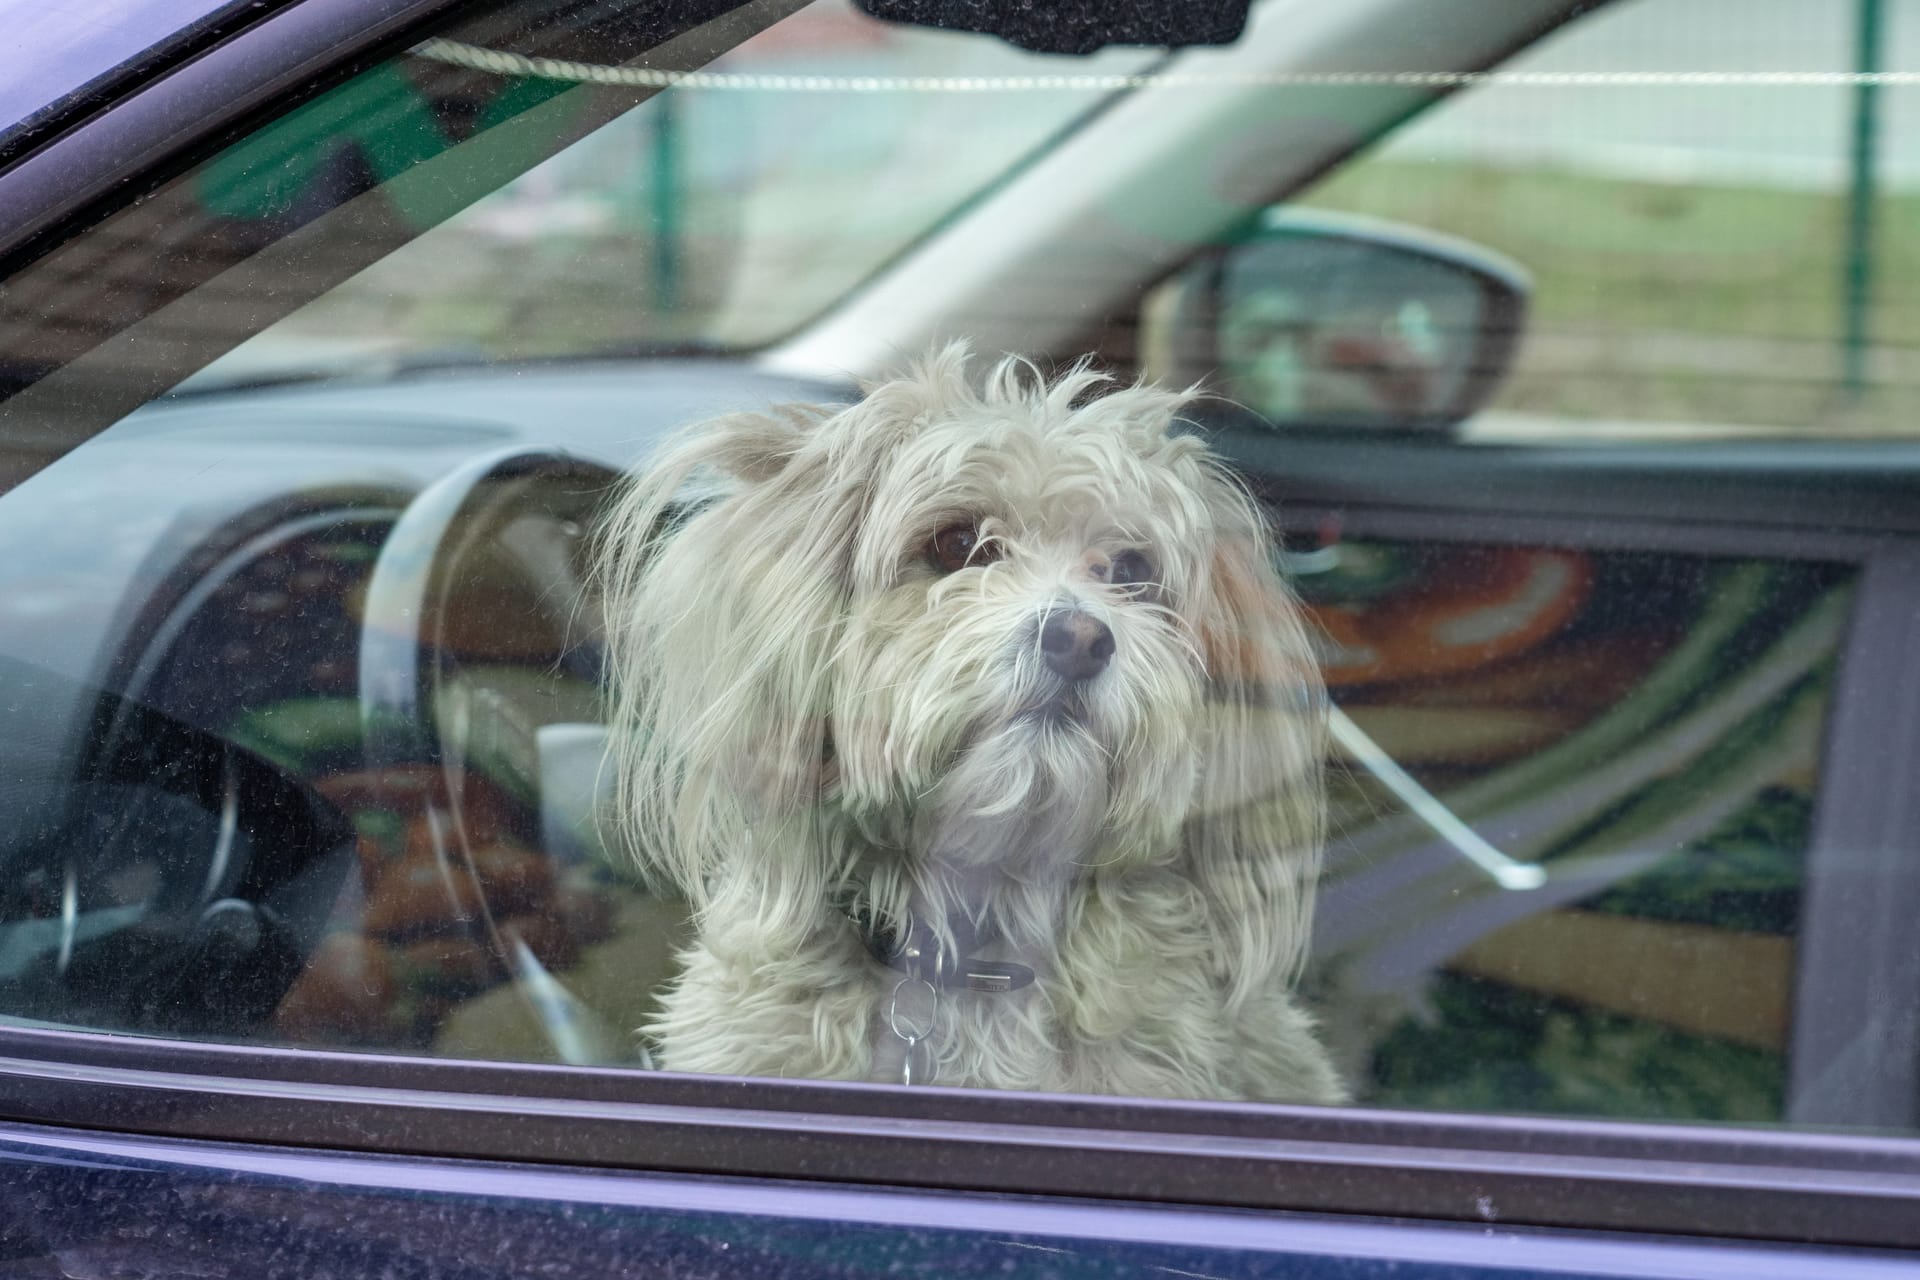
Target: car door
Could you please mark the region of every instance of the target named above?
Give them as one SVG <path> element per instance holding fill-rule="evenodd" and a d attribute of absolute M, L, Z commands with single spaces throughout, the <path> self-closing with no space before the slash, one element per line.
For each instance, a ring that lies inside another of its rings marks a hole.
<path fill-rule="evenodd" d="M 36 143 L 0 174 L 7 237 L 0 419 L 13 486 L 0 497 L 10 792 L 3 958 L 5 1258 L 28 1273 L 173 1272 L 907 1274 L 1859 1274 L 1909 1271 L 1916 1169 L 1905 792 L 1920 716 L 1891 696 L 1912 627 L 1912 470 L 1905 446 L 1577 443 L 1579 412 L 1512 406 L 1553 380 L 1526 361 L 1437 422 L 1312 420 L 1241 381 L 1196 423 L 1273 508 L 1278 554 L 1322 628 L 1343 788 L 1306 993 L 1360 1100 L 1337 1108 L 1066 1097 L 648 1071 L 638 1036 L 689 924 L 600 840 L 591 582 L 581 551 L 600 493 L 673 427 L 748 403 L 839 399 L 937 331 L 1150 374 L 1166 316 L 1216 378 L 1235 378 L 1222 319 L 1181 320 L 1180 292 L 1247 243 L 1277 197 L 1406 222 L 1406 172 L 1331 171 L 1411 113 L 1481 77 L 1554 27 L 1581 41 L 1584 6 L 1264 5 L 1224 50 L 1106 49 L 1089 61 L 1020 53 L 985 36 L 889 26 L 844 6 L 303 3 L 230 29 Z M 1553 256 L 1489 234 L 1491 245 L 1540 275 Z M 1473 181 L 1438 168 L 1436 205 Z"/>

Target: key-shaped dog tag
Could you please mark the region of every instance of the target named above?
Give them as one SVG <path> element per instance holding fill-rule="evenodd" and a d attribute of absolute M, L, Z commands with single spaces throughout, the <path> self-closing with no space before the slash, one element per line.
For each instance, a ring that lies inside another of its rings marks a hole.
<path fill-rule="evenodd" d="M 1033 983 L 1035 975 L 1031 968 L 1011 962 L 969 960 L 962 963 L 961 976 L 966 989 L 987 993 L 1001 993 L 1019 989 Z"/>

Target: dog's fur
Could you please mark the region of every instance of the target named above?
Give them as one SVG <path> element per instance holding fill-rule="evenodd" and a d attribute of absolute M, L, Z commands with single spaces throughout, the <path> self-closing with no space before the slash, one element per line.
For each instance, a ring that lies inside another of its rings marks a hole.
<path fill-rule="evenodd" d="M 653 877 L 684 892 L 695 910 L 696 937 L 648 1035 L 669 1070 L 897 1081 L 906 1045 L 887 1029 L 886 1004 L 903 975 L 876 962 L 835 900 L 859 894 L 884 921 L 971 919 L 992 942 L 977 954 L 1031 966 L 1038 980 L 1019 992 L 947 992 L 927 1062 L 934 1084 L 1196 1098 L 1336 1101 L 1343 1089 L 1289 987 L 1306 945 L 1322 824 L 1323 695 L 1299 615 L 1271 566 L 1259 509 L 1195 436 L 1171 430 L 1187 397 L 1146 385 L 1117 389 L 1081 366 L 1049 385 L 1023 361 L 1003 360 L 976 391 L 956 345 L 847 408 L 793 406 L 704 423 L 671 447 L 621 495 L 603 543 L 621 822 Z M 1076 607 L 1107 624 L 1114 642 L 1109 666 L 1077 686 L 1050 671 L 1037 637 L 1049 612 Z M 941 572 L 927 549 L 939 529 L 977 521 L 983 551 L 957 571 Z M 1113 558 L 1132 548 L 1150 557 L 1153 586 L 1133 590 L 1106 581 Z"/>

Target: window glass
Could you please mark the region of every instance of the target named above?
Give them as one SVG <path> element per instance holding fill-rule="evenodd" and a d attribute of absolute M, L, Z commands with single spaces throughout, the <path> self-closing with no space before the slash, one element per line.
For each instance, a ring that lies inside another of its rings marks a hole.
<path fill-rule="evenodd" d="M 1914 525 L 1901 261 L 1917 9 L 1892 2 L 1867 75 L 1846 8 L 1779 0 L 1755 15 L 1668 0 L 1502 6 L 1442 26 L 1401 0 L 1341 8 L 1269 1 L 1225 47 L 1036 54 L 987 35 L 885 23 L 846 3 L 653 6 L 542 1 L 493 6 L 282 115 L 15 274 L 0 297 L 0 540 L 33 551 L 0 563 L 0 689 L 13 715 L 0 843 L 0 1017 L 24 1023 L 275 1045 L 902 1083 L 1654 1119 L 1914 1125 L 1916 1044 L 1857 1065 L 1883 1027 L 1845 991 L 1891 989 L 1906 953 L 1846 919 L 1844 892 L 1910 900 L 1899 831 L 1904 793 L 1859 784 L 1915 737 L 1863 676 L 1902 654 Z M 1100 368 L 1211 394 L 1119 393 L 1067 371 L 1085 354 Z M 1037 366 L 985 381 L 1007 350 Z"/>
<path fill-rule="evenodd" d="M 1312 207 L 1360 212 L 1461 235 L 1516 257 L 1533 274 L 1532 313 L 1522 354 L 1493 408 L 1475 422 L 1474 435 L 1502 439 L 1563 435 L 1666 439 L 1791 433 L 1826 437 L 1912 435 L 1920 416 L 1913 375 L 1920 336 L 1907 290 L 1920 189 L 1920 93 L 1908 79 L 1920 44 L 1920 21 L 1910 3 L 1814 5 L 1787 0 L 1738 7 L 1623 0 L 1559 32 L 1301 196 Z"/>
<path fill-rule="evenodd" d="M 1777 1119 L 1784 1105 L 1797 933 L 1836 655 L 1853 591 L 1843 566 L 1540 547 L 1355 540 L 1304 556 L 1303 590 L 1328 638 L 1325 669 L 1352 739 L 1334 813 L 1348 833 L 1327 876 L 1318 925 L 1319 975 L 1330 1025 L 1371 1077 L 1370 1097 L 1407 1105 L 1734 1120 Z M 1407 812 L 1408 785 L 1496 840 L 1499 848 L 1464 845 Z M 1376 749 L 1406 770 L 1406 782 L 1368 767 Z"/>
<path fill-rule="evenodd" d="M 810 5 L 529 172 L 418 241 L 392 254 L 204 372 L 202 385 L 281 370 L 435 358 L 510 358 L 754 347 L 793 330 L 853 289 L 908 243 L 951 215 L 1108 97 L 1117 78 L 1153 62 L 1152 51 L 1116 47 L 1068 64 L 1064 88 L 1028 84 L 1050 61 L 1001 42 L 949 31 L 882 24 L 839 5 Z M 453 65 L 475 59 L 475 46 L 443 39 L 424 55 Z M 868 198 L 848 201 L 850 184 Z"/>

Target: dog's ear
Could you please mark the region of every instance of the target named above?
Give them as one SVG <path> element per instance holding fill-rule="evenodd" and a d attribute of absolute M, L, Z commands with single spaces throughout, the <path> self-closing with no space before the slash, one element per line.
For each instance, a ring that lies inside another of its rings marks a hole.
<path fill-rule="evenodd" d="M 1258 509 L 1237 485 L 1223 475 L 1212 477 L 1216 535 L 1200 600 L 1199 640 L 1208 680 L 1197 791 L 1183 837 L 1190 871 L 1207 899 L 1216 945 L 1217 971 L 1236 1003 L 1270 986 L 1275 976 L 1293 977 L 1306 956 L 1324 822 L 1325 695 L 1300 611 L 1273 566 L 1271 535 Z"/>
<path fill-rule="evenodd" d="M 826 405 L 779 405 L 763 413 L 736 414 L 713 422 L 689 442 L 699 456 L 699 462 L 738 481 L 755 485 L 774 479 L 795 458 L 820 422 L 831 412 Z"/>
<path fill-rule="evenodd" d="M 726 869 L 741 867 L 754 843 L 771 843 L 782 824 L 808 820 L 825 779 L 830 669 L 848 605 L 847 565 L 876 460 L 828 446 L 832 410 L 801 407 L 720 419 L 691 430 L 619 494 L 602 528 L 600 558 L 612 683 L 613 763 L 619 772 L 620 822 L 648 869 L 700 902 Z"/>

